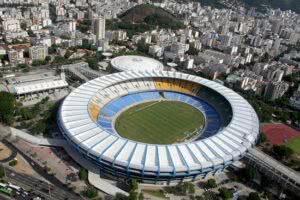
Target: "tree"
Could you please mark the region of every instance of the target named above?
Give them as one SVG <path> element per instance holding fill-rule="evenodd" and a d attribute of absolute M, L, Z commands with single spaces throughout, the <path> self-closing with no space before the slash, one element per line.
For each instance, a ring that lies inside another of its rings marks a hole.
<path fill-rule="evenodd" d="M 273 147 L 273 151 L 277 157 L 278 156 L 281 159 L 286 158 L 290 158 L 293 154 L 294 152 L 292 148 L 291 150 L 291 148 L 284 145 L 274 145 Z"/>
<path fill-rule="evenodd" d="M 247 200 L 260 200 L 259 194 L 256 192 L 251 192 L 248 197 Z"/>
<path fill-rule="evenodd" d="M 219 193 L 222 199 L 228 199 L 233 197 L 233 192 L 228 189 L 229 188 L 222 187 L 219 189 Z"/>
<path fill-rule="evenodd" d="M 195 196 L 195 200 L 205 200 L 203 196 L 197 196 L 199 195 Z"/>
<path fill-rule="evenodd" d="M 116 196 L 115 194 L 114 200 L 128 200 L 128 197 L 121 193 L 116 193 Z"/>
<path fill-rule="evenodd" d="M 128 199 L 131 200 L 137 200 L 137 196 L 139 196 L 136 194 L 138 193 L 132 190 L 129 192 L 129 195 Z"/>
<path fill-rule="evenodd" d="M 138 200 L 144 200 L 144 194 L 142 193 L 140 193 L 138 197 Z"/>
<path fill-rule="evenodd" d="M 206 187 L 211 188 L 216 188 L 217 187 L 216 180 L 212 178 L 210 179 L 208 179 L 205 184 Z"/>
<path fill-rule="evenodd" d="M 41 100 L 41 104 L 44 104 L 49 101 L 50 98 L 48 96 L 46 97 Z"/>
<path fill-rule="evenodd" d="M 195 192 L 195 188 L 194 184 L 190 183 L 186 183 L 188 184 L 188 193 L 190 194 L 194 194 Z"/>
<path fill-rule="evenodd" d="M 88 172 L 85 168 L 81 167 L 79 171 L 79 176 L 80 180 L 86 181 L 88 178 Z"/>
<path fill-rule="evenodd" d="M 199 51 L 200 50 L 196 49 L 192 44 L 187 52 L 188 55 L 198 55 Z"/>
<path fill-rule="evenodd" d="M 23 71 L 21 72 L 26 73 L 30 71 L 29 68 L 26 68 L 21 70 Z"/>
<path fill-rule="evenodd" d="M 55 56 L 53 63 L 58 64 L 62 64 L 66 62 L 66 59 L 64 57 L 60 56 Z"/>
<path fill-rule="evenodd" d="M 56 22 L 57 17 L 56 14 L 56 8 L 54 4 L 50 3 L 49 6 L 49 11 L 50 19 L 53 21 L 51 22 Z"/>
<path fill-rule="evenodd" d="M 215 192 L 211 191 L 206 191 L 202 194 L 204 195 L 204 199 L 217 200 L 219 200 L 219 198 Z"/>
<path fill-rule="evenodd" d="M 192 194 L 194 194 L 195 190 L 194 185 L 191 183 L 185 182 L 183 183 L 179 183 L 175 186 L 170 187 L 166 187 L 165 189 L 167 193 L 171 193 L 176 195 L 183 196 L 187 194 L 187 193 Z"/>
<path fill-rule="evenodd" d="M 256 172 L 255 168 L 251 167 L 247 167 L 243 169 L 242 172 L 242 177 L 244 177 L 244 178 L 247 182 L 252 180 L 256 176 Z"/>
<path fill-rule="evenodd" d="M 267 138 L 265 134 L 263 133 L 261 133 L 260 136 L 260 143 L 263 143 L 267 141 Z"/>
<path fill-rule="evenodd" d="M 7 59 L 7 55 L 0 55 L 0 61 L 6 59 Z"/>
<path fill-rule="evenodd" d="M 87 61 L 90 68 L 94 70 L 98 70 L 98 67 L 97 60 L 94 58 L 90 59 L 87 60 Z"/>
<path fill-rule="evenodd" d="M 53 54 L 57 52 L 56 51 L 58 47 L 56 44 L 53 44 L 52 46 L 48 48 L 48 52 L 49 54 Z"/>
<path fill-rule="evenodd" d="M 9 162 L 9 166 L 16 166 L 18 162 L 17 160 L 13 160 Z"/>
<path fill-rule="evenodd" d="M 238 197 L 238 200 L 247 200 L 248 197 L 244 195 L 242 195 Z"/>
<path fill-rule="evenodd" d="M 141 42 L 138 42 L 137 46 L 137 50 L 145 54 L 147 54 L 149 49 L 149 45 L 145 43 L 140 41 Z"/>
<path fill-rule="evenodd" d="M 32 66 L 38 66 L 47 64 L 47 61 L 45 60 L 35 60 L 32 62 Z"/>
<path fill-rule="evenodd" d="M 80 32 L 85 33 L 91 29 L 91 24 L 92 24 L 91 20 L 85 19 L 80 23 L 79 22 L 77 28 Z"/>
<path fill-rule="evenodd" d="M 96 188 L 92 186 L 90 186 L 86 187 L 86 188 L 82 193 L 83 196 L 90 198 L 96 198 L 94 197 L 98 196 L 98 192 Z"/>
<path fill-rule="evenodd" d="M 29 37 L 36 37 L 37 35 L 31 30 L 26 31 L 28 32 Z"/>
<path fill-rule="evenodd" d="M 20 29 L 26 30 L 27 26 L 26 22 L 21 22 L 20 27 L 22 28 Z"/>
<path fill-rule="evenodd" d="M 31 112 L 31 109 L 27 108 L 22 108 L 18 111 L 21 113 L 19 113 L 21 116 L 23 120 L 29 120 L 34 118 L 35 117 L 34 113 Z"/>
<path fill-rule="evenodd" d="M 144 22 L 149 25 L 156 26 L 167 29 L 178 29 L 186 27 L 184 25 L 184 24 L 175 18 L 170 16 L 169 17 L 167 13 L 163 13 L 165 12 L 163 9 L 155 7 L 150 5 L 151 7 L 151 9 L 155 9 L 155 11 L 152 15 L 151 13 L 147 16 L 144 18 Z M 150 6 L 148 5 L 143 5 L 135 7 L 144 10 L 145 8 L 145 12 L 147 12 L 146 8 Z"/>
<path fill-rule="evenodd" d="M 28 68 L 30 67 L 26 64 L 18 64 L 17 67 L 23 69 Z"/>
<path fill-rule="evenodd" d="M 0 167 L 0 178 L 3 178 L 5 175 L 5 170 L 3 166 L 1 164 Z"/>
<path fill-rule="evenodd" d="M 67 50 L 64 56 L 64 58 L 68 59 L 69 58 L 72 56 L 73 52 L 69 50 Z"/>
<path fill-rule="evenodd" d="M 51 59 L 51 56 L 47 56 L 46 55 L 45 60 L 48 64 Z"/>
<path fill-rule="evenodd" d="M 16 107 L 16 102 L 15 97 L 11 94 L 7 92 L 0 92 L 0 121 L 4 123 L 9 125 L 13 122 L 13 118 Z"/>
<path fill-rule="evenodd" d="M 33 134 L 45 134 L 47 126 L 45 122 L 43 121 L 38 121 L 38 123 L 34 126 L 32 130 Z"/>
<path fill-rule="evenodd" d="M 130 182 L 129 187 L 130 185 L 130 190 L 132 191 L 136 191 L 138 188 L 138 184 L 136 180 L 135 179 L 131 179 Z"/>

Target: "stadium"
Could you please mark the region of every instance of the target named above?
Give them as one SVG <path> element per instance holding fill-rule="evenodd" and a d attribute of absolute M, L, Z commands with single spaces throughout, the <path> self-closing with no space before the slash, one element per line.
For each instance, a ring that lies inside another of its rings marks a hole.
<path fill-rule="evenodd" d="M 89 159 L 98 165 L 101 173 L 116 178 L 132 178 L 149 183 L 168 182 L 199 179 L 224 170 L 227 166 L 240 159 L 256 142 L 259 132 L 259 123 L 257 115 L 248 102 L 235 92 L 217 83 L 195 76 L 178 72 L 156 71 L 126 71 L 97 78 L 84 84 L 77 88 L 65 99 L 60 108 L 58 122 L 60 128 L 64 136 L 80 155 Z"/>
<path fill-rule="evenodd" d="M 162 70 L 163 70 L 164 67 L 162 63 L 155 59 L 147 57 L 134 55 L 129 55 L 125 56 L 120 56 L 116 57 L 111 60 L 111 66 L 118 71 L 150 71 L 157 70 L 155 71 Z"/>

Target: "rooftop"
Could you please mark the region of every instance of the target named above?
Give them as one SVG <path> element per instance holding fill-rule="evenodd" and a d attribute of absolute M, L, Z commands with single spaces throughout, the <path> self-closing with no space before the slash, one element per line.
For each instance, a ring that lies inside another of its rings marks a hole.
<path fill-rule="evenodd" d="M 144 71 L 163 70 L 163 64 L 160 62 L 154 59 L 148 57 L 138 56 L 120 56 L 111 60 L 111 63 L 113 67 L 120 71 L 127 71 L 131 70 L 136 71 Z"/>

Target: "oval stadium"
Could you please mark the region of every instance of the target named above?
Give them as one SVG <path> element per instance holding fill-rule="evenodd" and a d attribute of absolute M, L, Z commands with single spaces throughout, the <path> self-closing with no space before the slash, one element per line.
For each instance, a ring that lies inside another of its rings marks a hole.
<path fill-rule="evenodd" d="M 235 161 L 239 160 L 256 142 L 259 132 L 259 123 L 257 115 L 248 102 L 235 92 L 215 82 L 199 77 L 178 72 L 156 71 L 126 71 L 97 78 L 82 85 L 74 90 L 64 101 L 60 108 L 58 122 L 63 135 L 78 152 L 78 154 L 91 160 L 98 165 L 101 173 L 118 178 L 132 178 L 149 183 L 163 182 L 168 183 L 172 181 L 191 180 L 220 172 Z"/>

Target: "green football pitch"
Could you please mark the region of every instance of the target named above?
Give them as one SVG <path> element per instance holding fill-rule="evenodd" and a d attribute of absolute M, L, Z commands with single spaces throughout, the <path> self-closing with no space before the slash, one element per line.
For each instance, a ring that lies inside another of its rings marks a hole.
<path fill-rule="evenodd" d="M 287 146 L 294 150 L 295 153 L 299 155 L 300 155 L 300 137 L 298 137 L 293 139 L 292 139 L 289 141 L 288 142 L 286 145 Z"/>
<path fill-rule="evenodd" d="M 169 101 L 154 101 L 150 102 L 139 104 L 126 110 L 118 116 L 115 122 L 115 128 L 119 135 L 125 138 L 136 141 L 141 142 L 155 144 L 170 144 L 185 141 L 183 140 L 189 139 L 196 135 L 198 130 L 204 127 L 205 119 L 202 113 L 198 110 L 190 105 L 181 102 Z"/>

